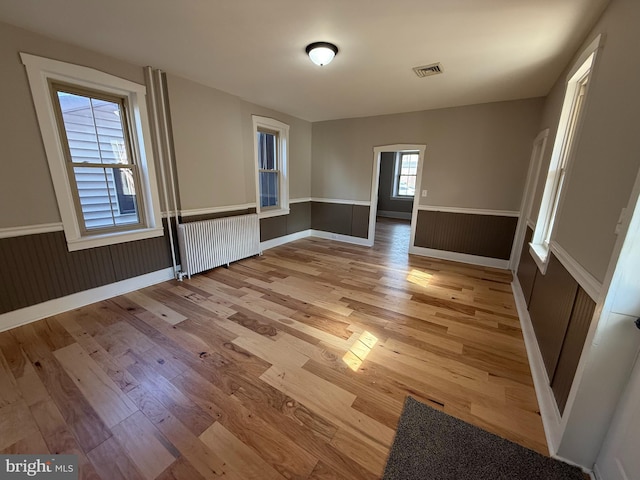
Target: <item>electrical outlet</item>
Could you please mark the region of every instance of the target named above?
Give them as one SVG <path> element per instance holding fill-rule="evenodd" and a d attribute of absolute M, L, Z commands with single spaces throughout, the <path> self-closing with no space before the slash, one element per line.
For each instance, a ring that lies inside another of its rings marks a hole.
<path fill-rule="evenodd" d="M 424 198 L 428 197 L 427 196 L 428 191 L 426 190 L 422 190 L 422 197 Z"/>

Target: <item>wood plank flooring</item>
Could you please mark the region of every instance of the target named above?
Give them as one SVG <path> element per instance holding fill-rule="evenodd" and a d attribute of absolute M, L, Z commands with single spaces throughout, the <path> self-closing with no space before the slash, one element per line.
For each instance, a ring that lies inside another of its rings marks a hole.
<path fill-rule="evenodd" d="M 184 282 L 171 281 L 0 333 L 0 451 L 4 453 L 77 453 L 82 479 L 262 479 L 376 479 L 381 475 L 406 395 L 544 454 L 548 452 L 511 289 L 508 272 L 407 255 L 408 223 L 380 221 L 374 249 L 310 238 L 266 251 L 264 255 L 198 275 Z"/>

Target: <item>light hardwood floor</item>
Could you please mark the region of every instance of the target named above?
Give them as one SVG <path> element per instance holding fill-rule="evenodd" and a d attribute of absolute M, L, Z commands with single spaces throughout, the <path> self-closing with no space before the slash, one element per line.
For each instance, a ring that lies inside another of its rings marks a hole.
<path fill-rule="evenodd" d="M 264 255 L 196 276 L 181 283 L 172 281 L 0 333 L 0 450 L 4 453 L 73 453 L 79 455 L 81 478 L 198 480 L 202 478 L 257 479 L 375 479 L 381 475 L 406 395 L 544 454 L 548 451 L 507 272 L 406 255 L 409 225 L 389 220 L 380 222 L 374 249 L 310 238 L 266 251 Z"/>

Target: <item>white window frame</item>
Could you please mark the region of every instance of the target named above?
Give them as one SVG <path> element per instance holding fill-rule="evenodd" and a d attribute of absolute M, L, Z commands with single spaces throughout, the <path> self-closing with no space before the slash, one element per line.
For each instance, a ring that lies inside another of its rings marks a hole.
<path fill-rule="evenodd" d="M 289 186 L 288 163 L 289 125 L 268 117 L 253 115 L 254 162 L 256 195 L 256 210 L 260 218 L 265 218 L 289 214 Z M 278 207 L 266 207 L 262 208 L 260 204 L 260 191 L 258 153 L 258 148 L 257 135 L 260 129 L 270 130 L 277 133 L 276 165 L 279 172 Z"/>
<path fill-rule="evenodd" d="M 157 186 L 145 95 L 146 90 L 145 86 L 90 68 L 28 54 L 20 53 L 21 59 L 26 69 L 60 213 L 69 251 L 73 251 L 155 237 L 164 235 Z M 140 212 L 144 223 L 142 227 L 138 225 L 133 229 L 114 232 L 90 232 L 83 234 L 74 201 L 74 194 L 67 168 L 63 145 L 49 84 L 51 80 L 128 98 L 131 120 L 130 133 L 131 146 L 139 166 L 142 201 L 144 212 Z"/>
<path fill-rule="evenodd" d="M 567 77 L 566 90 L 542 198 L 532 240 L 529 245 L 529 250 L 541 273 L 545 274 L 550 257 L 550 248 L 553 238 L 555 222 L 560 209 L 569 177 L 571 164 L 575 153 L 575 146 L 579 137 L 587 100 L 591 74 L 593 70 L 598 50 L 601 44 L 602 36 L 598 35 L 577 60 Z M 579 101 L 580 93 L 584 89 L 580 106 Z"/>
<path fill-rule="evenodd" d="M 399 181 L 401 174 L 401 164 L 403 155 L 417 155 L 419 159 L 419 151 L 399 151 L 395 153 L 392 190 L 391 199 L 395 200 L 408 201 L 413 201 L 415 197 L 415 192 L 413 196 L 403 195 L 398 195 Z M 416 186 L 417 184 L 417 169 L 416 171 Z"/>
<path fill-rule="evenodd" d="M 142 85 L 90 68 L 28 54 L 20 53 L 22 62 L 26 68 L 34 104 L 42 137 L 69 251 L 73 251 L 156 237 L 164 235 L 151 143 L 151 134 L 147 115 L 146 88 Z M 141 228 L 138 224 L 134 229 L 108 233 L 95 232 L 83 233 L 74 203 L 73 188 L 67 172 L 66 159 L 54 107 L 49 82 L 57 81 L 128 98 L 131 120 L 131 146 L 140 170 L 141 193 L 145 212 L 140 213 L 145 222 Z"/>

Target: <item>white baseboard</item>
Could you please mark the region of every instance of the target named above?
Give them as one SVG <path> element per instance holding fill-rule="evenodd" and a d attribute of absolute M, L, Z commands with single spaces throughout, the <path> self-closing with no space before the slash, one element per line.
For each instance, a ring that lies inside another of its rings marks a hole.
<path fill-rule="evenodd" d="M 515 300 L 533 380 L 548 447 L 550 455 L 567 463 L 572 463 L 557 456 L 557 453 L 562 433 L 561 417 L 550 384 L 544 363 L 535 334 L 522 289 L 516 274 L 513 275 L 512 289 Z"/>
<path fill-rule="evenodd" d="M 260 243 L 260 247 L 262 251 L 282 245 L 290 242 L 311 236 L 311 230 L 307 229 L 302 231 L 276 238 L 266 241 Z"/>
<path fill-rule="evenodd" d="M 578 468 L 582 470 L 585 474 L 589 475 L 591 479 L 595 479 L 594 472 L 593 470 L 576 463 L 556 454 L 552 454 L 551 457 L 562 462 L 567 464 Z"/>
<path fill-rule="evenodd" d="M 269 240 L 260 243 L 261 250 L 265 250 L 279 246 L 294 241 L 312 236 L 313 237 L 337 241 L 370 247 L 371 245 L 368 239 L 364 238 L 350 236 L 317 230 L 309 229 Z"/>
<path fill-rule="evenodd" d="M 13 328 L 93 303 L 97 302 L 166 281 L 174 278 L 174 268 L 170 267 L 165 269 L 84 291 L 44 302 L 0 315 L 0 332 Z"/>
<path fill-rule="evenodd" d="M 597 462 L 594 466 L 594 468 L 590 475 L 592 479 L 593 480 L 605 480 L 600 471 Z"/>
<path fill-rule="evenodd" d="M 312 236 L 320 238 L 325 239 L 333 240 L 363 246 L 371 247 L 373 244 L 369 239 L 365 238 L 358 237 L 339 234 L 324 231 L 316 230 L 310 230 Z"/>
<path fill-rule="evenodd" d="M 402 219 L 411 220 L 412 216 L 412 212 L 404 212 L 388 211 L 378 210 L 376 214 L 379 217 L 391 218 L 398 219 Z"/>
<path fill-rule="evenodd" d="M 409 253 L 417 255 L 430 257 L 481 266 L 491 267 L 505 270 L 509 270 L 509 260 L 505 260 L 492 258 L 460 253 L 414 246 L 409 246 Z"/>

